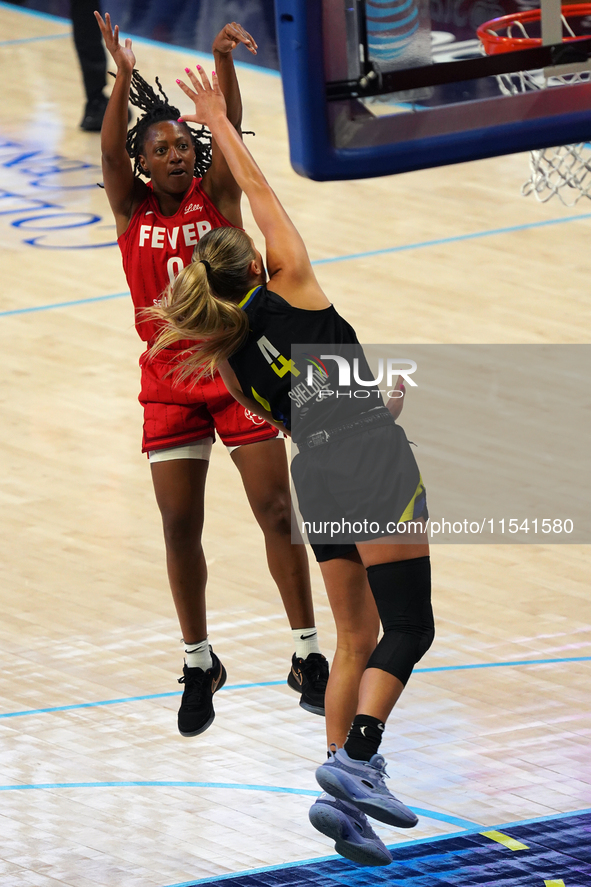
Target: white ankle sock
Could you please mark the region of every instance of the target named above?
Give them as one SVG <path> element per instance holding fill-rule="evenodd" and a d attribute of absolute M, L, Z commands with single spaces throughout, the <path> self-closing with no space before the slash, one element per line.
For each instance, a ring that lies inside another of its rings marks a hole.
<path fill-rule="evenodd" d="M 184 642 L 185 660 L 187 667 L 192 668 L 198 667 L 205 671 L 213 666 L 208 640 L 207 636 L 204 640 L 197 643 L 191 644 Z"/>
<path fill-rule="evenodd" d="M 292 629 L 292 635 L 295 645 L 295 649 L 296 657 L 304 659 L 311 653 L 320 653 L 317 631 L 315 627 L 310 628 Z"/>

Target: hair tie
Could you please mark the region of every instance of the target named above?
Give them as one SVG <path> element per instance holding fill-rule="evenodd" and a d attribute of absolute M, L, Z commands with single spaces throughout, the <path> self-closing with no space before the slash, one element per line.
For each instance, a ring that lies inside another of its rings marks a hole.
<path fill-rule="evenodd" d="M 206 260 L 201 259 L 200 262 L 201 263 L 205 266 L 206 273 L 209 277 L 209 275 L 211 271 L 211 267 L 210 263 Z"/>

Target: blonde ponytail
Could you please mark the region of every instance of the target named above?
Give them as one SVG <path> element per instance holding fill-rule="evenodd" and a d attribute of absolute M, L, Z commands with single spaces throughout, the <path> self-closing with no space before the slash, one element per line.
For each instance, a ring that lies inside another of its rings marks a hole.
<path fill-rule="evenodd" d="M 181 380 L 193 375 L 197 380 L 207 373 L 212 374 L 218 365 L 239 349 L 248 335 L 249 327 L 248 317 L 236 304 L 246 292 L 249 284 L 249 264 L 256 256 L 251 241 L 242 230 L 231 228 L 218 228 L 208 233 L 198 244 L 195 250 L 192 263 L 182 270 L 172 285 L 166 290 L 161 305 L 144 311 L 148 316 L 163 321 L 164 325 L 150 351 L 151 356 L 182 341 L 190 341 L 196 344 L 187 349 L 187 356 L 175 366 L 175 372 Z"/>

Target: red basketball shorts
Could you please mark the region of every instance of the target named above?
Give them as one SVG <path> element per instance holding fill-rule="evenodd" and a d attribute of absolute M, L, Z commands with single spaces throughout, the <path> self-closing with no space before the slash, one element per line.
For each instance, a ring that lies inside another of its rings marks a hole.
<path fill-rule="evenodd" d="M 215 431 L 228 448 L 275 438 L 279 434 L 278 430 L 242 406 L 230 395 L 218 373 L 212 378 L 208 376 L 196 383 L 190 380 L 179 382 L 174 378 L 174 368 L 180 357 L 180 351 L 168 349 L 147 360 L 147 351 L 140 356 L 141 378 L 141 388 L 139 400 L 144 409 L 144 418 L 142 452 L 171 448 L 188 444 L 209 437 L 215 439 Z"/>

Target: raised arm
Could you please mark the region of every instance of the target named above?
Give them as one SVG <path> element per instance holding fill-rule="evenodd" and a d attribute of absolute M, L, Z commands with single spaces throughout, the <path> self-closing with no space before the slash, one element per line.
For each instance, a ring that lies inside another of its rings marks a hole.
<path fill-rule="evenodd" d="M 267 268 L 272 281 L 273 290 L 295 306 L 313 310 L 327 307 L 330 303 L 322 291 L 315 277 L 304 242 L 256 163 L 227 118 L 224 99 L 214 73 L 212 86 L 204 72 L 200 69 L 200 80 L 189 72 L 192 89 L 179 80 L 179 84 L 185 93 L 195 103 L 195 114 L 182 116 L 187 120 L 207 125 L 221 150 L 236 181 L 247 196 L 256 222 L 265 238 L 267 254 Z"/>
<path fill-rule="evenodd" d="M 292 436 L 283 423 L 275 419 L 271 412 L 267 410 L 258 402 L 244 394 L 236 375 L 227 360 L 218 365 L 218 370 L 227 389 L 240 404 L 250 411 L 264 419 L 270 424 L 277 428 L 289 436 Z"/>
<path fill-rule="evenodd" d="M 242 111 L 242 102 L 232 54 L 233 50 L 241 43 L 247 47 L 252 54 L 256 55 L 257 45 L 251 35 L 243 29 L 241 25 L 232 21 L 224 27 L 215 38 L 212 48 L 219 85 L 226 101 L 228 119 L 238 132 L 241 133 Z M 242 218 L 240 208 L 241 189 L 237 184 L 220 149 L 214 139 L 212 143 L 212 164 L 202 180 L 204 189 L 216 207 L 229 221 L 238 226 L 242 226 Z"/>
<path fill-rule="evenodd" d="M 117 67 L 115 82 L 104 117 L 101 133 L 102 166 L 105 190 L 116 221 L 117 236 L 121 235 L 127 228 L 134 210 L 145 196 L 148 189 L 142 180 L 134 176 L 131 161 L 126 149 L 130 85 L 135 62 L 131 40 L 127 38 L 123 47 L 119 42 L 119 27 L 112 28 L 110 17 L 106 12 L 104 21 L 99 13 L 94 13 L 109 52 L 113 58 Z"/>

